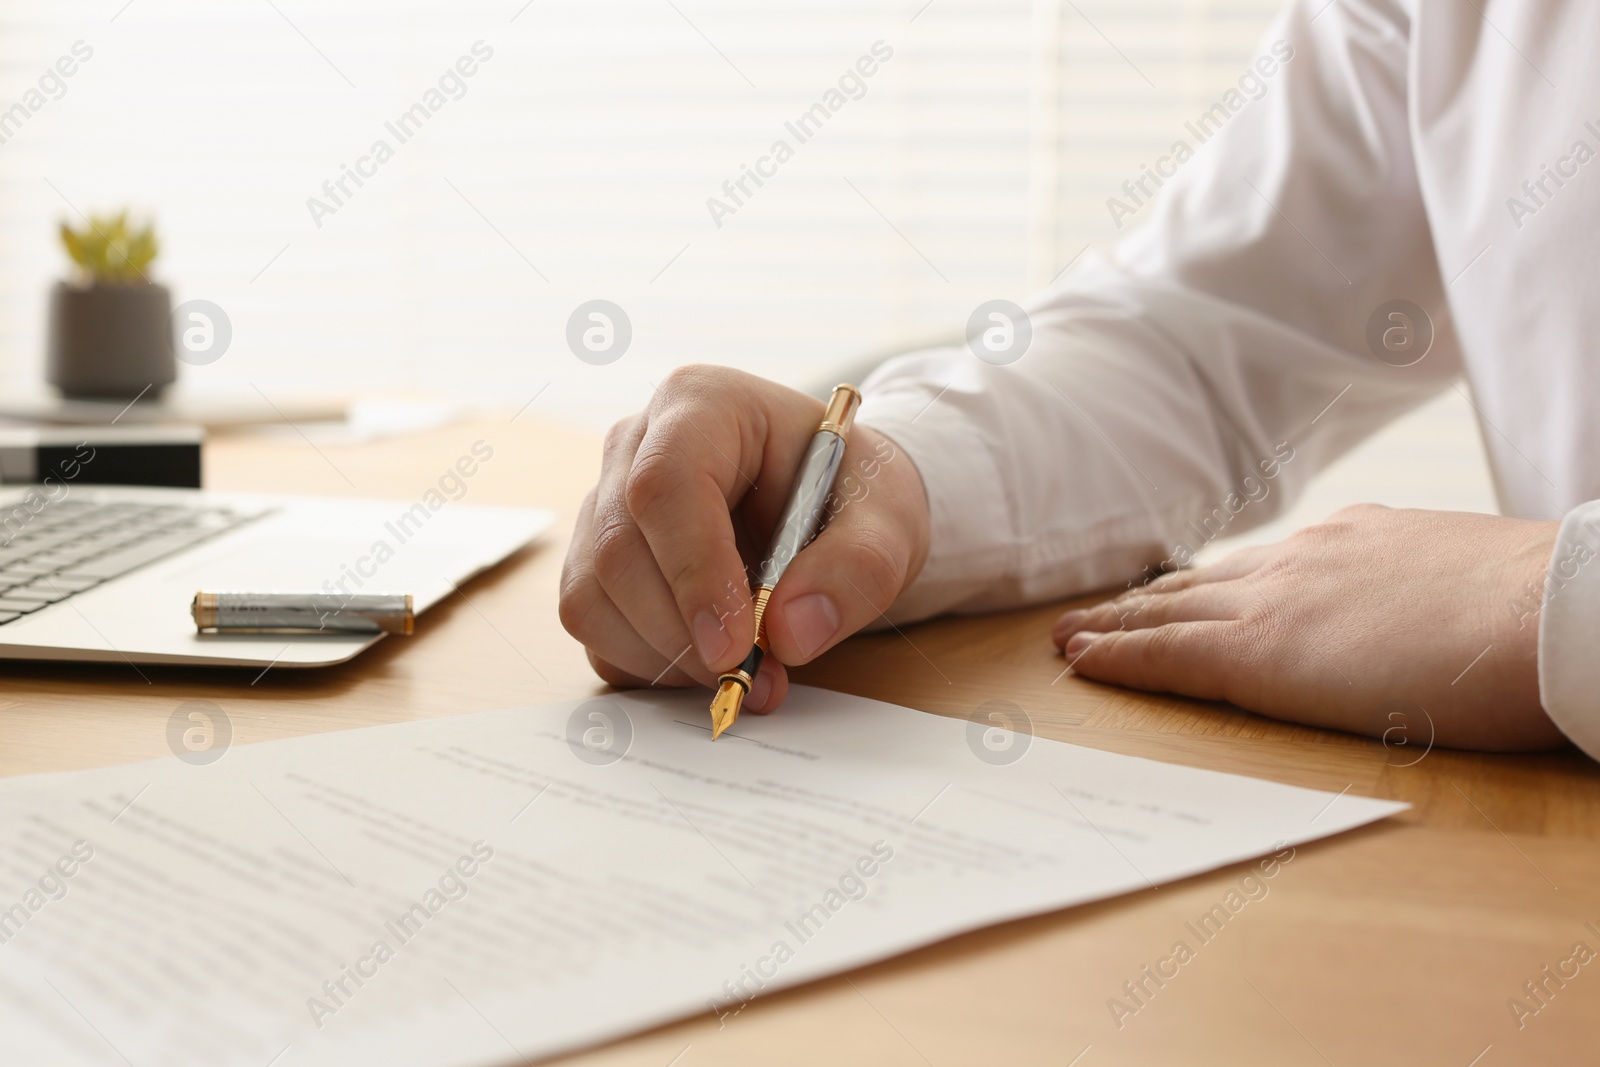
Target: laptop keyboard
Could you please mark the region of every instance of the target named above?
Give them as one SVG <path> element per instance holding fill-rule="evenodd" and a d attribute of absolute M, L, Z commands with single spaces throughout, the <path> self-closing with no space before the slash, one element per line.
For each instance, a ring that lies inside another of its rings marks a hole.
<path fill-rule="evenodd" d="M 47 505 L 35 515 L 19 504 L 9 511 L 0 507 L 0 626 L 247 522 L 261 514 L 212 505 L 69 499 Z"/>

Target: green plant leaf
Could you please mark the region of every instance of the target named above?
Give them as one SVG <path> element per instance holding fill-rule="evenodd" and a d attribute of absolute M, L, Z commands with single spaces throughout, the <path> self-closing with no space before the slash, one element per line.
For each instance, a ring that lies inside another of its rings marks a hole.
<path fill-rule="evenodd" d="M 92 215 L 81 229 L 75 229 L 63 221 L 59 227 L 60 239 L 70 258 L 89 280 L 124 283 L 146 280 L 145 270 L 159 254 L 159 243 L 151 222 L 136 230 L 130 224 L 128 211 L 124 209 L 113 215 Z"/>

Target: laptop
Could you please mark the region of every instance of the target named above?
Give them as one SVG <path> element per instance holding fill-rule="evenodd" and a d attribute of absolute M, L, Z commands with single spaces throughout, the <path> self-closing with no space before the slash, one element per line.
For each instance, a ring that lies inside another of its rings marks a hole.
<path fill-rule="evenodd" d="M 547 530 L 554 516 L 545 510 L 471 505 L 454 501 L 377 501 L 229 493 L 182 489 L 56 485 L 53 489 L 16 487 L 0 491 L 0 659 L 256 667 L 321 667 L 348 661 L 384 635 L 198 634 L 189 610 L 196 591 L 410 592 L 417 613 L 454 594 L 457 586 L 529 544 Z"/>

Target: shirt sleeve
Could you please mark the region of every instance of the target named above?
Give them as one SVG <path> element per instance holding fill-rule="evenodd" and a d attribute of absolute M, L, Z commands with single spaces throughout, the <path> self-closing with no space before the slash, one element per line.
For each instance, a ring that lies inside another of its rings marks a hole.
<path fill-rule="evenodd" d="M 888 614 L 903 622 L 942 612 L 993 610 L 1124 583 L 1150 567 L 1183 567 L 1207 541 L 1268 521 L 1290 503 L 1314 473 L 1384 423 L 1445 387 L 1461 370 L 1413 161 L 1406 103 L 1410 23 L 1396 0 L 1318 0 L 1285 8 L 1240 84 L 1182 130 L 1184 139 L 1118 191 L 1107 212 L 1149 217 L 1104 253 L 1088 254 L 1060 285 L 1024 306 L 1033 339 L 1017 362 L 992 366 L 964 347 L 911 354 L 888 362 L 868 379 L 860 418 L 894 440 L 922 475 L 933 519 L 929 560 Z M 1391 327 L 1418 331 L 1402 356 L 1370 342 Z M 1388 317 L 1398 300 L 1421 312 Z"/>
<path fill-rule="evenodd" d="M 1545 583 L 1540 621 L 1538 658 L 1541 704 L 1554 723 L 1572 741 L 1594 759 L 1600 759 L 1600 656 L 1596 655 L 1596 639 L 1600 632 L 1600 565 L 1594 561 L 1600 553 L 1600 501 L 1592 501 L 1576 507 L 1563 518 Z"/>

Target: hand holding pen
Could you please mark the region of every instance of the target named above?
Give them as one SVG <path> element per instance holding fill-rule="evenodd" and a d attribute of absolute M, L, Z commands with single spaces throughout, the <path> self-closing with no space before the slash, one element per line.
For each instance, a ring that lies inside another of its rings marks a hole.
<path fill-rule="evenodd" d="M 581 508 L 562 577 L 561 616 L 566 629 L 586 645 L 596 673 L 613 686 L 719 686 L 719 679 L 745 662 L 757 640 L 752 582 L 770 550 L 794 482 L 826 412 L 823 402 L 724 367 L 689 367 L 673 373 L 659 388 L 646 411 L 614 426 L 607 439 L 600 481 Z M 787 691 L 786 666 L 801 665 L 876 620 L 918 573 L 926 554 L 930 519 L 920 477 L 908 456 L 868 425 L 856 425 L 843 450 L 825 524 L 811 545 L 793 553 L 761 613 L 767 649 L 743 699 L 744 709 L 763 713 L 779 705 Z"/>

